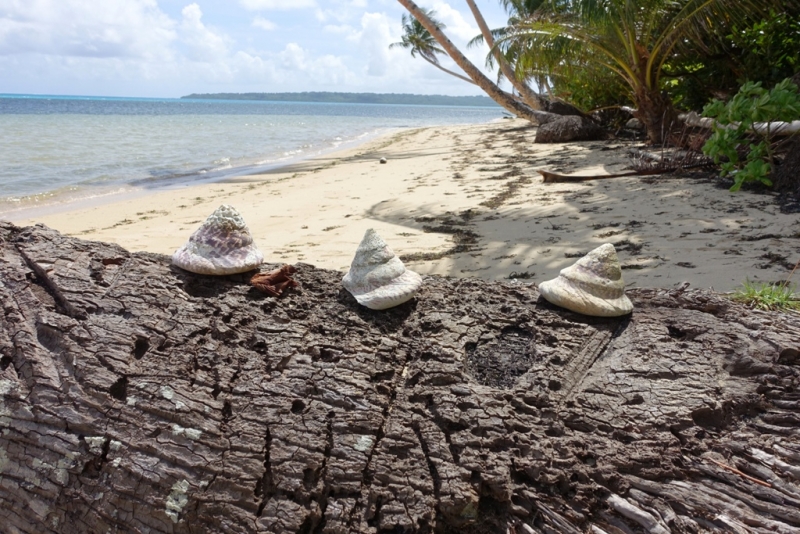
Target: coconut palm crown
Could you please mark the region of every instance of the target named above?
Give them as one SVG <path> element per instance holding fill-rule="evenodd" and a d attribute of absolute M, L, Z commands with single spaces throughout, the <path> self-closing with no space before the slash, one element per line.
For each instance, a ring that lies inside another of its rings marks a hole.
<path fill-rule="evenodd" d="M 462 80 L 470 83 L 474 83 L 471 79 L 449 70 L 443 67 L 439 62 L 437 54 L 445 54 L 445 51 L 438 46 L 437 42 L 430 32 L 415 18 L 406 12 L 401 19 L 404 34 L 401 37 L 401 42 L 391 43 L 390 48 L 402 48 L 410 50 L 412 57 L 420 56 L 431 64 L 443 71 Z M 446 28 L 445 24 L 435 19 L 435 10 L 421 9 L 435 25 L 437 29 L 442 30 Z"/>

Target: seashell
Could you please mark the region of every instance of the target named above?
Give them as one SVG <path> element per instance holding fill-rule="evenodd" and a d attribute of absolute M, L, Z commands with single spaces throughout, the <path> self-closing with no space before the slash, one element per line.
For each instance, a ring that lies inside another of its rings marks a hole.
<path fill-rule="evenodd" d="M 380 158 L 379 162 L 382 164 L 386 164 L 388 160 L 386 159 L 388 158 L 383 157 L 381 158 Z"/>
<path fill-rule="evenodd" d="M 544 298 L 551 303 L 585 315 L 604 317 L 614 317 L 629 314 L 633 309 L 632 303 L 625 294 L 621 268 L 614 246 L 610 244 L 604 244 L 590 252 L 571 266 L 562 269 L 558 278 L 539 284 L 539 291 Z"/>
<path fill-rule="evenodd" d="M 422 279 L 420 275 L 405 268 L 403 263 L 373 229 L 369 229 L 360 243 L 348 273 L 344 276 L 342 284 L 356 299 L 359 304 L 375 310 L 382 310 L 399 305 L 413 298 L 421 285 Z"/>
<path fill-rule="evenodd" d="M 194 273 L 212 275 L 224 275 L 240 273 L 256 269 L 263 261 L 263 256 L 253 243 L 253 239 L 241 215 L 231 205 L 222 205 L 191 235 L 187 243 L 177 250 L 172 257 L 172 263 L 181 268 Z"/>

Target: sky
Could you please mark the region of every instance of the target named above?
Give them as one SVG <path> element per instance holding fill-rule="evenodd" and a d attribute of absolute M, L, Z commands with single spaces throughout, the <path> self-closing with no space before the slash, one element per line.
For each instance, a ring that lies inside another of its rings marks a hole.
<path fill-rule="evenodd" d="M 192 93 L 324 91 L 472 95 L 482 94 L 478 88 L 445 74 L 402 48 L 389 49 L 389 44 L 401 40 L 403 7 L 395 0 L 0 0 L 0 93 L 150 97 L 178 97 Z M 419 6 L 436 9 L 437 18 L 446 24 L 448 37 L 477 65 L 483 67 L 487 48 L 466 49 L 466 43 L 480 32 L 465 2 L 461 0 L 416 0 Z M 496 0 L 477 0 L 490 27 L 501 27 L 507 18 Z M 458 70 L 445 55 L 441 65 Z"/>

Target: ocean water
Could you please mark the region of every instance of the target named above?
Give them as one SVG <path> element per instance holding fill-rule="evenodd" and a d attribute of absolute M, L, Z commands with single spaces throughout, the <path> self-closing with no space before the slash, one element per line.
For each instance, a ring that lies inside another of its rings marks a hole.
<path fill-rule="evenodd" d="M 334 150 L 395 129 L 436 125 L 484 123 L 503 117 L 501 108 L 238 101 L 0 95 L 0 213 L 64 199 L 88 197 L 139 187 L 153 188 L 169 187 L 192 182 L 217 180 L 231 175 L 251 173 Z"/>

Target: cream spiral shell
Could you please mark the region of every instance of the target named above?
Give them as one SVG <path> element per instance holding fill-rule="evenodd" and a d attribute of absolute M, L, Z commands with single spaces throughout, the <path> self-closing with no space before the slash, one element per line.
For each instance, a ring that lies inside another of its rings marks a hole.
<path fill-rule="evenodd" d="M 348 272 L 341 281 L 343 285 L 356 299 L 362 305 L 375 310 L 383 310 L 402 304 L 414 297 L 422 283 L 421 275 L 406 269 L 402 262 L 385 242 L 373 229 L 368 229 L 360 244 Z"/>
<path fill-rule="evenodd" d="M 590 252 L 574 264 L 562 270 L 557 278 L 539 284 L 539 290 L 542 296 L 551 303 L 582 314 L 601 317 L 614 317 L 629 314 L 633 309 L 632 303 L 625 294 L 621 268 L 614 246 L 610 244 L 604 244 Z"/>

